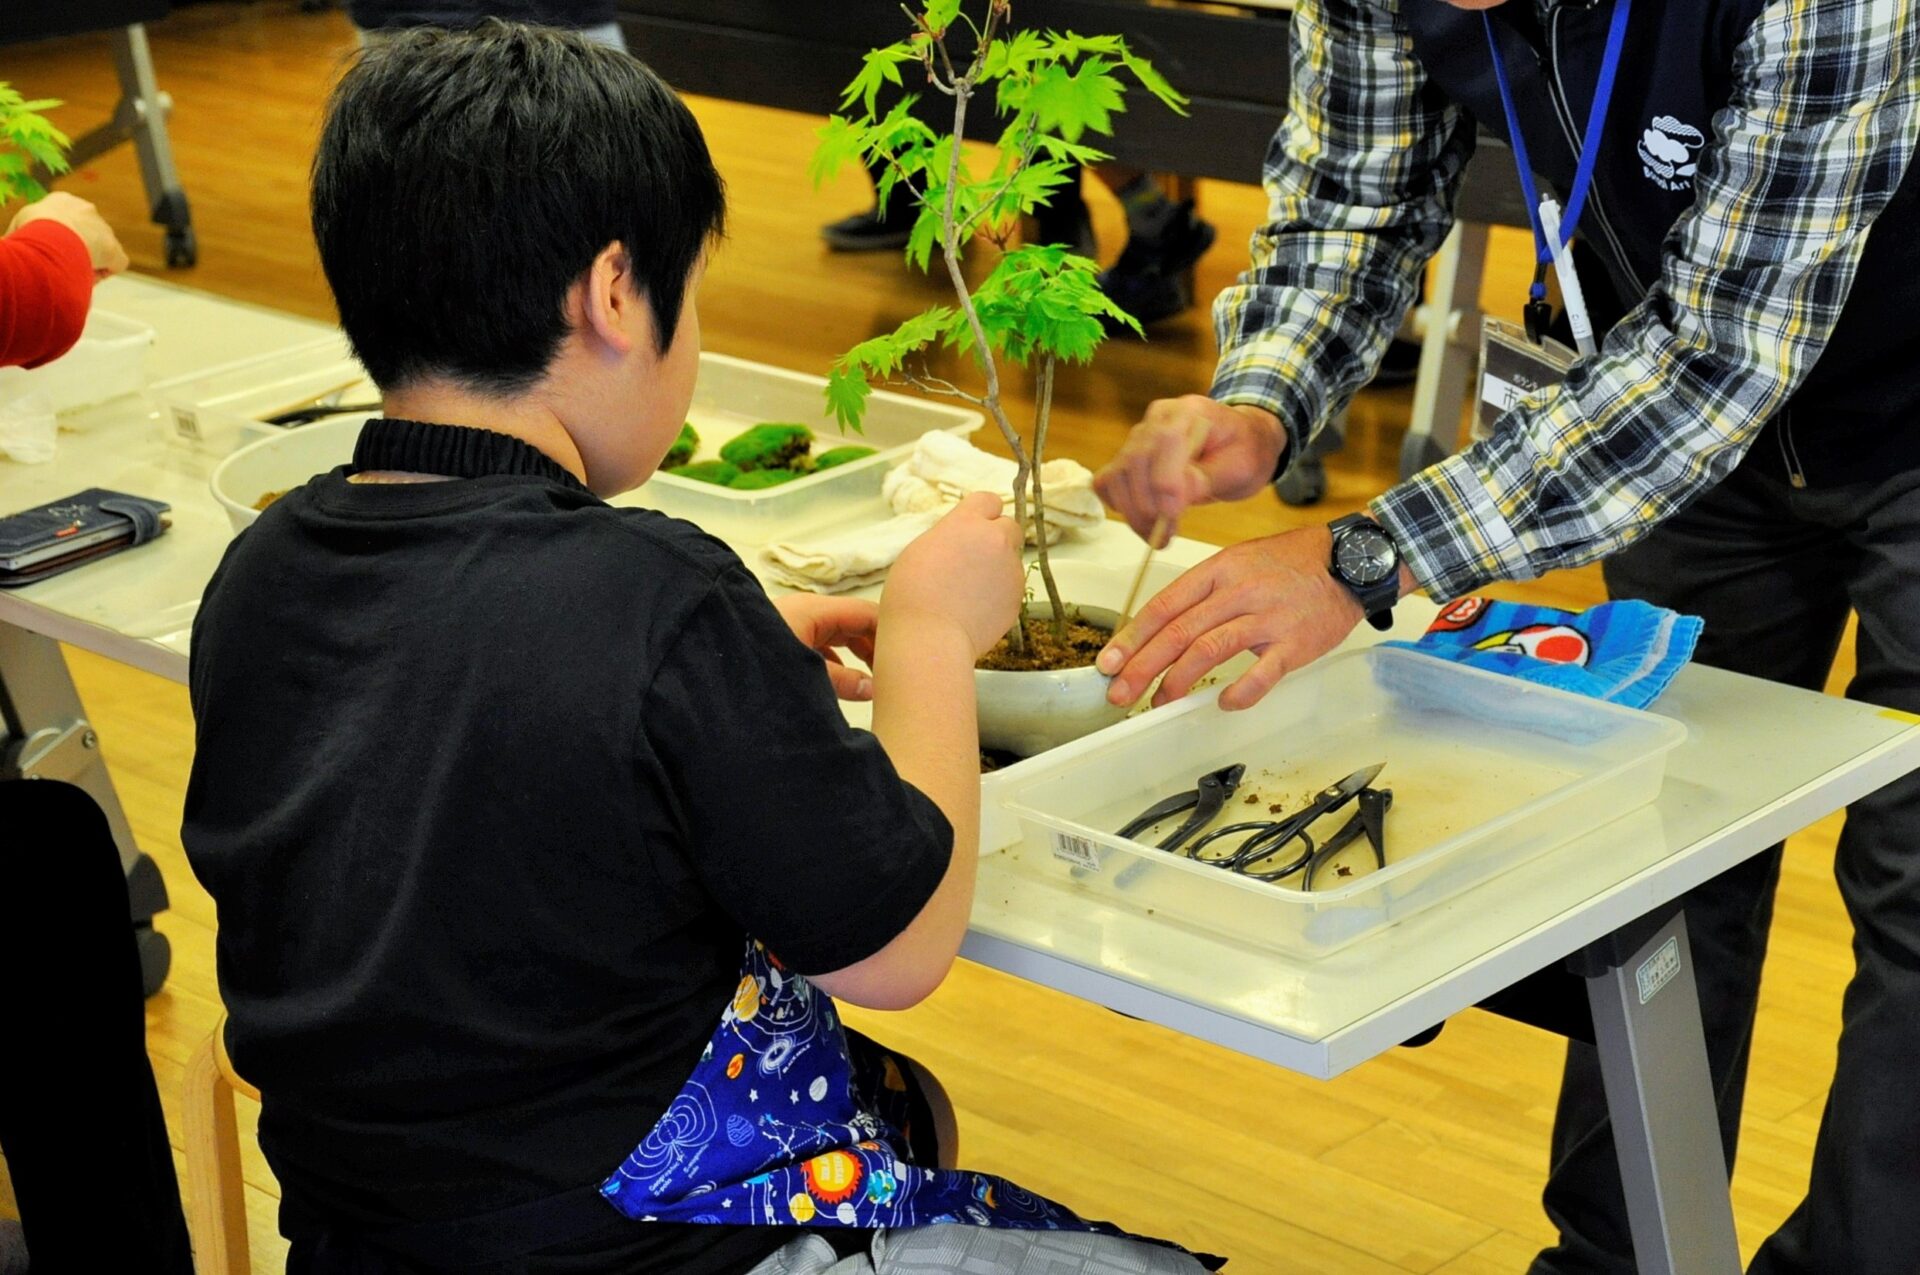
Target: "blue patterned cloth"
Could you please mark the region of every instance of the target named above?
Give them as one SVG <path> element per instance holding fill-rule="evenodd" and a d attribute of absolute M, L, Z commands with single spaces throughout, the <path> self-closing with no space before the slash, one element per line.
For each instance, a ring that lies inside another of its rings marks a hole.
<path fill-rule="evenodd" d="M 783 969 L 758 942 L 749 943 L 737 991 L 698 1064 L 655 1128 L 599 1189 L 617 1210 L 636 1220 L 751 1225 L 867 1228 L 957 1224 L 1031 1230 L 1071 1230 L 1126 1236 L 1111 1224 L 1082 1220 L 1073 1212 L 997 1176 L 913 1165 L 902 1128 L 908 1107 L 908 1083 L 891 1056 L 882 1057 L 877 1075 L 863 1075 L 855 1068 L 833 1000 L 803 977 Z"/>
<path fill-rule="evenodd" d="M 1646 708 L 1656 700 L 1691 657 L 1703 627 L 1703 620 L 1636 600 L 1611 601 L 1578 613 L 1483 598 L 1465 598 L 1446 606 L 1420 640 L 1385 644 L 1634 708 Z"/>

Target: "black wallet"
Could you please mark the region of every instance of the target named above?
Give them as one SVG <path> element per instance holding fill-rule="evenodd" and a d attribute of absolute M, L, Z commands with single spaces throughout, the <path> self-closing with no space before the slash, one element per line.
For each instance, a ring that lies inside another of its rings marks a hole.
<path fill-rule="evenodd" d="M 167 530 L 169 504 L 105 489 L 96 488 L 0 518 L 0 587 L 16 587 L 37 582 L 103 556 L 147 542 Z"/>

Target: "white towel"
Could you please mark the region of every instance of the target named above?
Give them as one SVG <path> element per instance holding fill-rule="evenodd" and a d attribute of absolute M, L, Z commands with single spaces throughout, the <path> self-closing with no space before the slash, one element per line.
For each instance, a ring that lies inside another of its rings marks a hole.
<path fill-rule="evenodd" d="M 763 555 L 775 580 L 787 586 L 819 593 L 839 593 L 878 583 L 907 545 L 940 518 L 944 509 L 897 516 L 875 524 L 868 524 L 801 543 L 777 542 L 768 546 Z"/>
<path fill-rule="evenodd" d="M 1013 487 L 1019 469 L 1013 460 L 986 453 L 955 434 L 937 430 L 921 436 L 908 460 L 888 473 L 883 483 L 883 494 L 897 514 L 943 510 L 974 491 L 988 491 L 998 494 L 1012 513 Z M 1064 532 L 1093 528 L 1105 521 L 1102 506 L 1093 488 L 1093 473 L 1075 461 L 1063 459 L 1046 462 L 1041 471 L 1050 543 Z M 1029 543 L 1037 542 L 1031 520 L 1025 532 Z"/>
<path fill-rule="evenodd" d="M 966 495 L 979 490 L 1000 494 L 1010 516 L 1017 466 L 1013 461 L 986 453 L 954 434 L 936 431 L 922 436 L 908 460 L 887 473 L 882 493 L 896 517 L 804 541 L 771 543 L 762 555 L 772 577 L 783 585 L 819 593 L 840 593 L 880 582 L 903 548 Z M 1096 528 L 1105 521 L 1090 471 L 1072 460 L 1049 461 L 1042 469 L 1049 545 L 1068 533 Z M 1028 544 L 1037 543 L 1031 515 L 1025 532 Z"/>

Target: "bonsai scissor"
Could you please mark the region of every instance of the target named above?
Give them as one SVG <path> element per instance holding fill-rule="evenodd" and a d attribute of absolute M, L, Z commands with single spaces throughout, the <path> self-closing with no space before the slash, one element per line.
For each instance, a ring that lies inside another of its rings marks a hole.
<path fill-rule="evenodd" d="M 1275 820 L 1259 820 L 1230 824 L 1196 839 L 1185 852 L 1194 860 L 1263 881 L 1276 881 L 1304 870 L 1302 888 L 1310 891 L 1316 871 L 1335 855 L 1363 835 L 1367 837 L 1378 867 L 1385 867 L 1384 817 L 1392 802 L 1391 790 L 1374 790 L 1370 785 L 1386 764 L 1380 763 L 1358 770 L 1313 796 L 1302 810 Z M 1308 830 L 1313 823 L 1357 799 L 1359 807 L 1354 816 L 1323 844 L 1316 844 Z M 1208 848 L 1237 835 L 1245 839 L 1209 855 Z"/>

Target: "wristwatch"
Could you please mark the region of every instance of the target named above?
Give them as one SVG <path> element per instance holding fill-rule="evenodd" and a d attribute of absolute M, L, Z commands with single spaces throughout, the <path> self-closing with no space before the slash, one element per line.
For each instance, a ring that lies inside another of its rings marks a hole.
<path fill-rule="evenodd" d="M 1363 514 L 1351 514 L 1334 520 L 1329 526 L 1332 536 L 1330 574 L 1355 596 L 1375 630 L 1385 631 L 1392 626 L 1392 608 L 1398 599 L 1400 557 L 1392 541 L 1380 524 Z"/>

